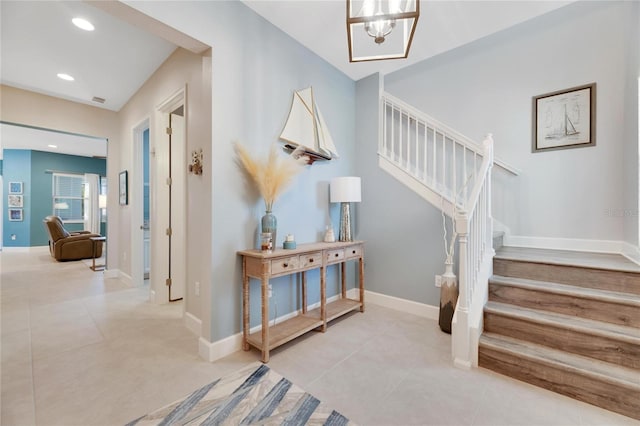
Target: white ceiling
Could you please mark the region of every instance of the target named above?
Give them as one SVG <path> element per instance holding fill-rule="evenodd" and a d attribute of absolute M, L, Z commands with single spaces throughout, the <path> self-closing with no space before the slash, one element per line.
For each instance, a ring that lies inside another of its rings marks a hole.
<path fill-rule="evenodd" d="M 409 55 L 407 59 L 349 63 L 346 27 L 346 0 L 301 0 L 283 1 L 261 0 L 242 0 L 246 5 L 336 67 L 354 80 L 358 80 L 376 72 L 386 74 L 520 23 L 568 4 L 573 1 L 510 0 L 503 1 L 467 0 L 463 1 L 445 0 L 420 0 L 420 16 Z"/>
<path fill-rule="evenodd" d="M 90 1 L 14 1 L 0 0 L 0 82 L 7 85 L 108 109 L 118 111 L 176 48 L 174 44 L 102 11 L 119 5 L 114 3 L 96 3 L 101 9 L 92 6 Z M 346 29 L 346 0 L 243 0 L 246 5 L 356 81 L 375 72 L 386 74 L 522 22 L 572 2 L 527 0 L 494 1 L 476 0 L 421 0 L 421 14 L 408 59 L 349 64 Z M 10 147 L 16 132 L 25 132 L 24 139 L 30 141 L 59 139 L 66 134 L 42 136 L 41 131 L 19 127 L 12 129 L 2 125 L 0 143 Z M 75 27 L 70 20 L 79 16 L 89 20 L 97 27 L 94 32 L 86 32 Z M 61 72 L 72 74 L 76 80 L 72 82 L 63 81 L 55 75 Z M 95 96 L 107 99 L 103 105 L 90 101 Z M 86 144 L 85 140 L 72 142 L 74 150 Z M 91 152 L 82 155 L 105 155 Z M 57 152 L 68 151 L 59 147 Z M 60 139 L 57 144 L 64 146 Z"/>
<path fill-rule="evenodd" d="M 103 138 L 98 138 L 73 134 L 4 123 L 0 123 L 0 158 L 2 158 L 2 149 L 26 149 L 40 151 L 45 151 L 79 156 L 94 157 L 107 157 L 107 140 Z M 55 147 L 48 146 L 53 144 Z"/>
<path fill-rule="evenodd" d="M 1 50 L 0 81 L 4 84 L 20 88 L 116 111 L 122 107 L 174 50 L 176 46 L 120 20 L 86 3 L 78 1 L 0 1 L 0 24 Z M 71 21 L 73 17 L 82 17 L 93 23 L 95 30 L 90 32 L 84 31 L 73 25 Z M 56 73 L 67 73 L 74 77 L 76 81 L 70 82 L 59 79 Z M 107 99 L 103 105 L 90 101 L 95 96 Z"/>

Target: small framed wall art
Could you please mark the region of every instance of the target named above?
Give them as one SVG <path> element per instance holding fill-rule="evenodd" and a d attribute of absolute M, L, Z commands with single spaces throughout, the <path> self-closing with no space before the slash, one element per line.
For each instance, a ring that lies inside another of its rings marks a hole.
<path fill-rule="evenodd" d="M 9 182 L 9 194 L 22 194 L 23 192 L 23 182 Z"/>
<path fill-rule="evenodd" d="M 126 170 L 119 173 L 119 205 L 128 205 L 128 173 Z"/>
<path fill-rule="evenodd" d="M 588 84 L 533 97 L 532 112 L 533 110 L 532 125 L 533 129 L 532 152 L 537 152 L 580 147 L 595 146 L 596 126 L 596 83 Z"/>
<path fill-rule="evenodd" d="M 12 194 L 8 195 L 8 207 L 11 208 L 22 208 L 23 206 L 23 195 L 15 195 Z"/>
<path fill-rule="evenodd" d="M 10 208 L 9 210 L 8 208 L 9 216 L 9 221 L 23 221 L 23 209 L 14 209 Z"/>

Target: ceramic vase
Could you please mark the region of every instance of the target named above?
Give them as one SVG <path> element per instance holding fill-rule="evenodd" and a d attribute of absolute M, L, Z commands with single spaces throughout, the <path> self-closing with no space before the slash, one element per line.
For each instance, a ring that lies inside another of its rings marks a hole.
<path fill-rule="evenodd" d="M 448 261 L 445 265 L 445 272 L 442 276 L 439 312 L 439 326 L 443 332 L 451 334 L 451 325 L 459 293 L 458 289 L 457 278 L 453 272 L 453 264 Z"/>
<path fill-rule="evenodd" d="M 267 210 L 264 215 L 261 219 L 261 223 L 262 233 L 270 232 L 272 236 L 273 248 L 274 249 L 276 248 L 277 236 L 277 219 L 275 215 L 273 215 L 271 210 Z"/>

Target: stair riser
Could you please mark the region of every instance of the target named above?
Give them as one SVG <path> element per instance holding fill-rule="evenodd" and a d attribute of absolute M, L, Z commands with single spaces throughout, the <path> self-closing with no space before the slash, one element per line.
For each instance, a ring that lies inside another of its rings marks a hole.
<path fill-rule="evenodd" d="M 510 353 L 488 348 L 481 345 L 479 349 L 479 366 L 552 391 L 640 420 L 640 391 L 615 386 L 607 381 L 601 380 L 597 377 L 564 370 L 541 363 L 534 360 L 514 356 Z"/>
<path fill-rule="evenodd" d="M 484 331 L 507 336 L 576 354 L 631 368 L 640 369 L 640 344 L 635 344 L 585 332 L 580 332 L 562 327 L 562 323 L 555 325 L 538 323 L 534 321 L 520 318 L 515 318 L 491 312 L 484 312 Z"/>
<path fill-rule="evenodd" d="M 508 286 L 489 282 L 489 300 L 504 303 L 535 309 L 569 315 L 616 324 L 640 328 L 640 316 L 636 307 L 607 301 L 581 298 L 571 295 L 555 294 L 537 290 Z"/>
<path fill-rule="evenodd" d="M 555 265 L 500 259 L 494 259 L 494 274 L 504 276 L 560 283 L 590 288 L 622 292 L 640 295 L 640 274 L 626 272 L 591 269 L 571 266 Z"/>

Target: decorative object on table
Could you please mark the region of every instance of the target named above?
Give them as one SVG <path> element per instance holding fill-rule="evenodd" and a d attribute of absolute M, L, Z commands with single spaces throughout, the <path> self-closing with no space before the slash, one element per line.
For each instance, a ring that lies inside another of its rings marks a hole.
<path fill-rule="evenodd" d="M 273 205 L 277 199 L 284 191 L 287 186 L 291 183 L 293 179 L 302 169 L 302 163 L 289 156 L 283 158 L 278 156 L 276 145 L 272 145 L 268 156 L 265 162 L 260 162 L 253 158 L 245 148 L 237 142 L 235 146 L 239 161 L 255 184 L 265 203 L 265 214 L 261 219 L 261 224 L 262 232 L 270 232 L 272 236 L 272 240 L 274 247 L 277 240 L 277 217 L 272 213 Z"/>
<path fill-rule="evenodd" d="M 596 126 L 596 83 L 588 84 L 533 97 L 533 104 L 532 108 L 533 114 L 532 125 L 533 129 L 532 152 L 539 152 L 562 149 L 591 146 L 595 146 Z"/>
<path fill-rule="evenodd" d="M 330 160 L 338 157 L 338 153 L 323 117 L 316 104 L 312 86 L 294 92 L 290 110 L 286 123 L 279 138 L 286 142 L 284 150 L 290 153 L 295 159 L 304 158 L 309 165 L 318 160 Z"/>
<path fill-rule="evenodd" d="M 119 205 L 128 205 L 128 173 L 126 170 L 119 173 Z"/>
<path fill-rule="evenodd" d="M 9 210 L 8 208 L 9 217 L 9 221 L 23 221 L 23 209 L 14 208 L 10 208 Z"/>
<path fill-rule="evenodd" d="M 380 0 L 347 0 L 347 28 L 349 55 L 350 62 L 354 62 L 378 60 L 407 58 L 420 13 L 420 0 L 398 0 L 394 1 Z"/>
<path fill-rule="evenodd" d="M 23 182 L 9 182 L 9 194 L 22 194 L 23 192 Z"/>
<path fill-rule="evenodd" d="M 264 252 L 271 252 L 273 248 L 273 243 L 272 236 L 271 232 L 262 232 L 261 235 L 261 250 Z"/>
<path fill-rule="evenodd" d="M 200 149 L 192 152 L 192 161 L 190 165 L 189 163 L 188 169 L 190 173 L 197 175 L 201 175 L 203 172 L 203 153 L 202 149 Z"/>
<path fill-rule="evenodd" d="M 341 202 L 341 210 L 339 236 L 339 241 L 352 241 L 350 202 L 361 202 L 361 177 L 338 177 L 332 179 L 330 183 L 330 203 Z"/>
<path fill-rule="evenodd" d="M 17 195 L 9 194 L 8 197 L 8 207 L 11 208 L 22 208 L 23 206 L 23 195 Z"/>
<path fill-rule="evenodd" d="M 306 424 L 347 425 L 354 424 L 348 419 L 267 366 L 256 362 L 193 391 L 190 395 L 128 423 L 127 426 L 173 425 L 227 424 L 231 425 L 248 424 Z"/>
<path fill-rule="evenodd" d="M 335 242 L 335 236 L 334 231 L 332 226 L 327 225 L 324 237 L 324 242 Z"/>
<path fill-rule="evenodd" d="M 292 234 L 288 234 L 285 238 L 285 240 L 283 243 L 283 248 L 286 249 L 295 249 L 297 245 Z"/>

